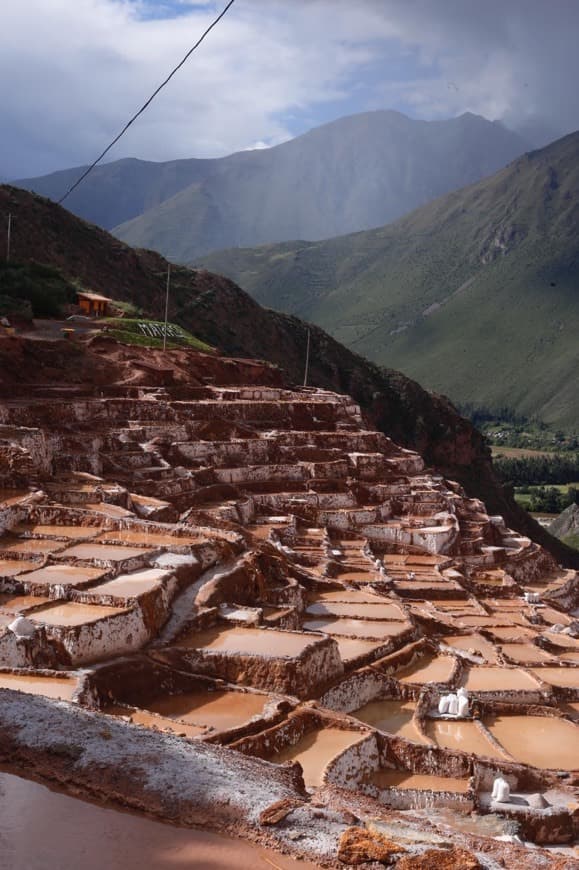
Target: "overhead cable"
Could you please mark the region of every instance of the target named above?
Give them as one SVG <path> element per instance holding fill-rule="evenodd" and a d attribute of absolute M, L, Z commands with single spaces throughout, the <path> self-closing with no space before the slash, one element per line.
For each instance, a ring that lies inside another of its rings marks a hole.
<path fill-rule="evenodd" d="M 81 175 L 70 187 L 58 202 L 62 204 L 67 197 L 73 192 L 98 164 L 121 138 L 129 128 L 148 107 L 159 93 L 186 62 L 194 51 L 198 48 L 210 32 L 226 14 L 236 0 L 230 0 L 222 11 L 214 20 L 188 52 L 160 85 L 156 89 L 139 110 L 134 114 L 117 135 L 97 158 Z"/>

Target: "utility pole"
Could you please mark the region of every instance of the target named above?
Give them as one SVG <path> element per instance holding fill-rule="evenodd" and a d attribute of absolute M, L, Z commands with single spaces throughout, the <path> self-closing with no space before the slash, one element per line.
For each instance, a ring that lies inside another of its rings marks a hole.
<path fill-rule="evenodd" d="M 12 215 L 10 212 L 8 215 L 7 242 L 6 247 L 6 262 L 9 262 L 10 258 L 11 235 L 12 219 Z"/>
<path fill-rule="evenodd" d="M 308 375 L 309 365 L 310 351 L 310 347 L 311 331 L 308 327 L 307 340 L 306 357 L 304 377 L 304 382 L 303 384 L 304 388 L 307 387 Z"/>
<path fill-rule="evenodd" d="M 167 275 L 166 290 L 165 313 L 164 328 L 163 347 L 163 351 L 167 350 L 166 349 L 167 333 L 168 309 L 169 301 L 170 279 L 171 264 L 168 262 Z"/>

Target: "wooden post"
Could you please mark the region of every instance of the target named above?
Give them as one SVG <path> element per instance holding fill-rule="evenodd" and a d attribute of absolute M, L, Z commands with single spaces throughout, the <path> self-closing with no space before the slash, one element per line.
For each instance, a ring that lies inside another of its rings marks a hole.
<path fill-rule="evenodd" d="M 167 332 L 168 310 L 169 299 L 170 281 L 170 275 L 171 265 L 172 264 L 168 263 L 167 275 L 166 292 L 165 315 L 164 325 L 163 348 L 164 352 L 166 349 Z"/>
<path fill-rule="evenodd" d="M 10 212 L 8 215 L 7 242 L 6 249 L 6 262 L 9 262 L 10 258 L 11 237 L 12 215 Z"/>
<path fill-rule="evenodd" d="M 307 387 L 308 375 L 309 365 L 310 351 L 310 347 L 311 331 L 309 327 L 308 329 L 307 338 L 306 357 L 304 377 L 304 382 L 303 384 L 304 388 Z"/>

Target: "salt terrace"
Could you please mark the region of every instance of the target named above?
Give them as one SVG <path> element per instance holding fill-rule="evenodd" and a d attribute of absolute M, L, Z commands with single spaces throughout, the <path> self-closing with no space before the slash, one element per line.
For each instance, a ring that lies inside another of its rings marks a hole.
<path fill-rule="evenodd" d="M 238 830 L 334 867 L 341 840 L 352 826 L 379 841 L 375 820 L 400 819 L 398 852 L 419 853 L 448 838 L 484 857 L 510 854 L 511 866 L 547 866 L 551 854 L 534 846 L 556 847 L 569 858 L 579 829 L 576 788 L 579 764 L 579 643 L 577 575 L 560 567 L 537 545 L 513 532 L 456 484 L 427 469 L 420 457 L 366 427 L 359 409 L 349 398 L 318 390 L 291 391 L 269 385 L 245 387 L 222 384 L 192 388 L 118 388 L 102 395 L 7 401 L 0 405 L 0 758 L 29 764 L 44 776 L 163 815 L 163 790 L 171 781 L 172 820 L 205 823 Z M 520 840 L 511 844 L 467 835 L 459 820 L 472 811 L 516 822 Z M 219 782 L 203 807 L 190 796 L 215 776 Z M 511 794 L 498 804 L 490 793 L 498 775 L 508 783 Z M 111 787 L 118 758 L 127 760 L 127 782 Z M 153 760 L 155 775 L 134 760 L 140 752 Z M 424 821 L 424 806 L 451 814 Z M 467 704 L 452 712 L 461 689 Z M 534 843 L 524 855 L 520 842 Z"/>

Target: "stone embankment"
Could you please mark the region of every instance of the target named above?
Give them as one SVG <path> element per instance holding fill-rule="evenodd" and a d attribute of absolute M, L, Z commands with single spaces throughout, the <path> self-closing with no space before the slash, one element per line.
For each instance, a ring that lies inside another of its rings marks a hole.
<path fill-rule="evenodd" d="M 353 400 L 324 390 L 284 390 L 271 368 L 191 353 L 189 373 L 179 351 L 180 380 L 142 367 L 126 386 L 38 384 L 30 396 L 12 395 L 0 403 L 0 759 L 80 793 L 154 813 L 167 820 L 240 833 L 333 867 L 375 861 L 398 866 L 483 866 L 571 867 L 579 825 L 576 788 L 579 781 L 579 640 L 577 575 L 463 493 L 461 487 L 426 468 L 421 457 L 370 428 Z M 491 792 L 499 775 L 511 792 L 498 804 Z M 489 818 L 502 829 L 501 840 L 487 835 Z"/>

